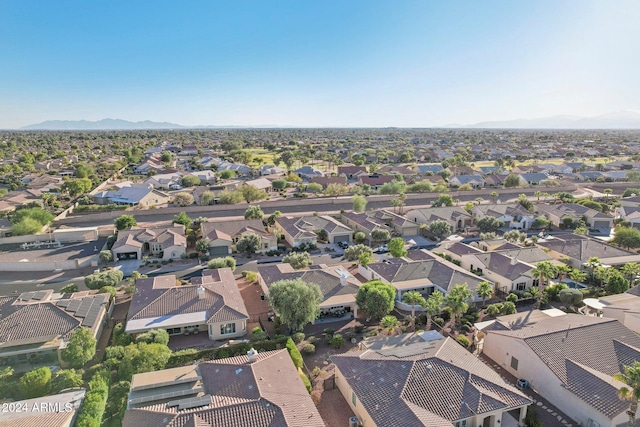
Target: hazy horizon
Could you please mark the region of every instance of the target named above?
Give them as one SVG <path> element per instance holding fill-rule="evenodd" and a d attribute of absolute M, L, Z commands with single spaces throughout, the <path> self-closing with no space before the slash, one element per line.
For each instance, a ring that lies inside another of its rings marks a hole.
<path fill-rule="evenodd" d="M 169 122 L 185 126 L 260 127 L 404 127 L 421 128 L 538 118 L 560 115 L 592 116 L 621 111 L 640 111 L 640 89 L 635 77 L 640 57 L 629 53 L 640 51 L 640 3 L 624 0 L 612 3 L 603 1 L 475 2 L 470 0 L 453 3 L 410 1 L 394 4 L 384 1 L 324 2 L 320 3 L 206 2 L 94 2 L 66 1 L 51 3 L 3 2 L 0 23 L 0 50 L 5 66 L 0 69 L 0 129 L 14 129 L 51 120 L 101 120 L 109 117 L 131 121 Z"/>

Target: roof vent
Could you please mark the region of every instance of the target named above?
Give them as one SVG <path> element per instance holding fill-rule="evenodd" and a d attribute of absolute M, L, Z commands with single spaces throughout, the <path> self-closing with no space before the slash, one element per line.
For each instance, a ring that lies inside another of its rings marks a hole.
<path fill-rule="evenodd" d="M 511 265 L 516 265 L 518 261 L 516 257 L 512 257 L 511 262 L 510 261 Z"/>
<path fill-rule="evenodd" d="M 205 289 L 201 284 L 197 289 L 198 299 L 204 299 L 205 297 Z"/>

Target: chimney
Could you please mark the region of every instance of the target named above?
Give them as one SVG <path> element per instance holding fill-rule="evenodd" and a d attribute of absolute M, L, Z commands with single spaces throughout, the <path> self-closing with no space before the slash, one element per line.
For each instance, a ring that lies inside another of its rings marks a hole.
<path fill-rule="evenodd" d="M 256 350 L 252 347 L 247 353 L 249 363 L 253 363 L 258 360 L 257 359 L 258 355 L 258 351 Z"/>
<path fill-rule="evenodd" d="M 518 261 L 516 257 L 512 257 L 511 260 L 510 264 L 512 265 L 516 265 Z"/>
<path fill-rule="evenodd" d="M 204 299 L 205 297 L 205 289 L 201 284 L 197 289 L 198 299 Z"/>
<path fill-rule="evenodd" d="M 340 282 L 341 286 L 345 286 L 348 284 L 347 282 L 349 275 L 350 274 L 343 270 L 339 270 Z"/>

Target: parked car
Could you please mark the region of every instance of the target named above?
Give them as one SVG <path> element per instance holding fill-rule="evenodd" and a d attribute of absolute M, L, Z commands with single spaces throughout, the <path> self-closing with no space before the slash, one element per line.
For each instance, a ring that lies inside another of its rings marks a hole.
<path fill-rule="evenodd" d="M 344 242 L 340 241 L 342 242 L 337 242 L 337 244 L 340 248 L 345 249 L 349 247 L 350 246 L 348 242 Z"/>
<path fill-rule="evenodd" d="M 387 245 L 383 245 L 376 248 L 377 249 L 373 252 L 379 254 L 388 253 L 389 251 Z"/>

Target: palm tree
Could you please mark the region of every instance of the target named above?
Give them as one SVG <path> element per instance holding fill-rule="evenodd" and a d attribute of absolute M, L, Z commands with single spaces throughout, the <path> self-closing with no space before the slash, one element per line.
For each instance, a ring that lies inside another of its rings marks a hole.
<path fill-rule="evenodd" d="M 484 309 L 486 300 L 491 298 L 493 296 L 494 292 L 493 286 L 490 282 L 486 281 L 482 281 L 476 288 L 476 292 L 478 296 L 482 298 L 483 305 L 482 306 Z"/>
<path fill-rule="evenodd" d="M 598 257 L 593 256 L 595 257 L 590 257 L 585 264 L 585 266 L 589 269 L 590 273 L 590 279 L 593 284 L 594 278 L 594 273 L 596 269 L 597 268 L 602 266 L 602 264 Z"/>
<path fill-rule="evenodd" d="M 625 277 L 629 280 L 630 286 L 634 286 L 635 282 L 637 281 L 636 277 L 640 274 L 640 264 L 636 263 L 626 263 L 622 268 L 622 272 Z"/>
<path fill-rule="evenodd" d="M 496 191 L 494 191 L 490 193 L 490 196 L 492 200 L 492 203 L 495 203 L 499 195 Z"/>
<path fill-rule="evenodd" d="M 396 213 L 396 209 L 401 206 L 402 201 L 401 203 L 400 199 L 396 198 L 395 198 L 390 201 L 390 202 L 393 208 L 393 212 Z"/>
<path fill-rule="evenodd" d="M 603 193 L 605 194 L 605 198 L 607 202 L 608 201 L 609 195 L 612 194 L 612 190 L 611 188 L 607 188 L 603 190 Z"/>
<path fill-rule="evenodd" d="M 455 285 L 446 297 L 445 303 L 452 315 L 452 319 L 456 325 L 459 323 L 459 319 L 462 314 L 468 310 L 468 303 L 472 298 L 472 293 L 467 287 L 467 283 Z"/>
<path fill-rule="evenodd" d="M 398 325 L 398 319 L 394 316 L 390 315 L 386 315 L 388 316 L 385 316 L 381 319 L 380 326 L 385 329 L 388 329 L 389 334 L 392 334 L 394 330 Z"/>
<path fill-rule="evenodd" d="M 445 301 L 444 296 L 440 291 L 433 291 L 426 301 L 425 309 L 427 314 L 427 322 L 426 329 L 430 330 L 431 326 L 431 322 L 433 317 L 441 312 L 443 305 Z"/>
<path fill-rule="evenodd" d="M 632 427 L 635 426 L 635 417 L 638 407 L 638 403 L 640 399 L 640 362 L 636 361 L 631 365 L 627 365 L 623 366 L 624 373 L 618 373 L 613 375 L 613 379 L 627 385 L 622 387 L 618 391 L 618 397 L 623 400 L 626 400 L 631 402 L 629 409 L 627 412 L 629 416 L 628 427 Z"/>
<path fill-rule="evenodd" d="M 572 280 L 576 282 L 583 283 L 585 282 L 587 277 L 586 273 L 576 269 L 571 269 L 568 274 L 568 277 Z"/>
<path fill-rule="evenodd" d="M 556 267 L 549 261 L 542 261 L 535 266 L 531 271 L 532 275 L 538 278 L 538 291 L 539 291 L 536 304 L 536 308 L 540 309 L 542 294 L 547 281 L 551 278 L 556 275 Z"/>
<path fill-rule="evenodd" d="M 556 268 L 556 272 L 558 276 L 559 281 L 562 281 L 569 274 L 572 269 L 572 268 L 566 265 L 558 265 Z"/>
<path fill-rule="evenodd" d="M 408 291 L 403 294 L 402 299 L 403 303 L 411 304 L 411 322 L 413 330 L 415 331 L 415 306 L 418 305 L 422 307 L 425 307 L 427 303 L 425 299 L 419 292 L 415 291 Z"/>

